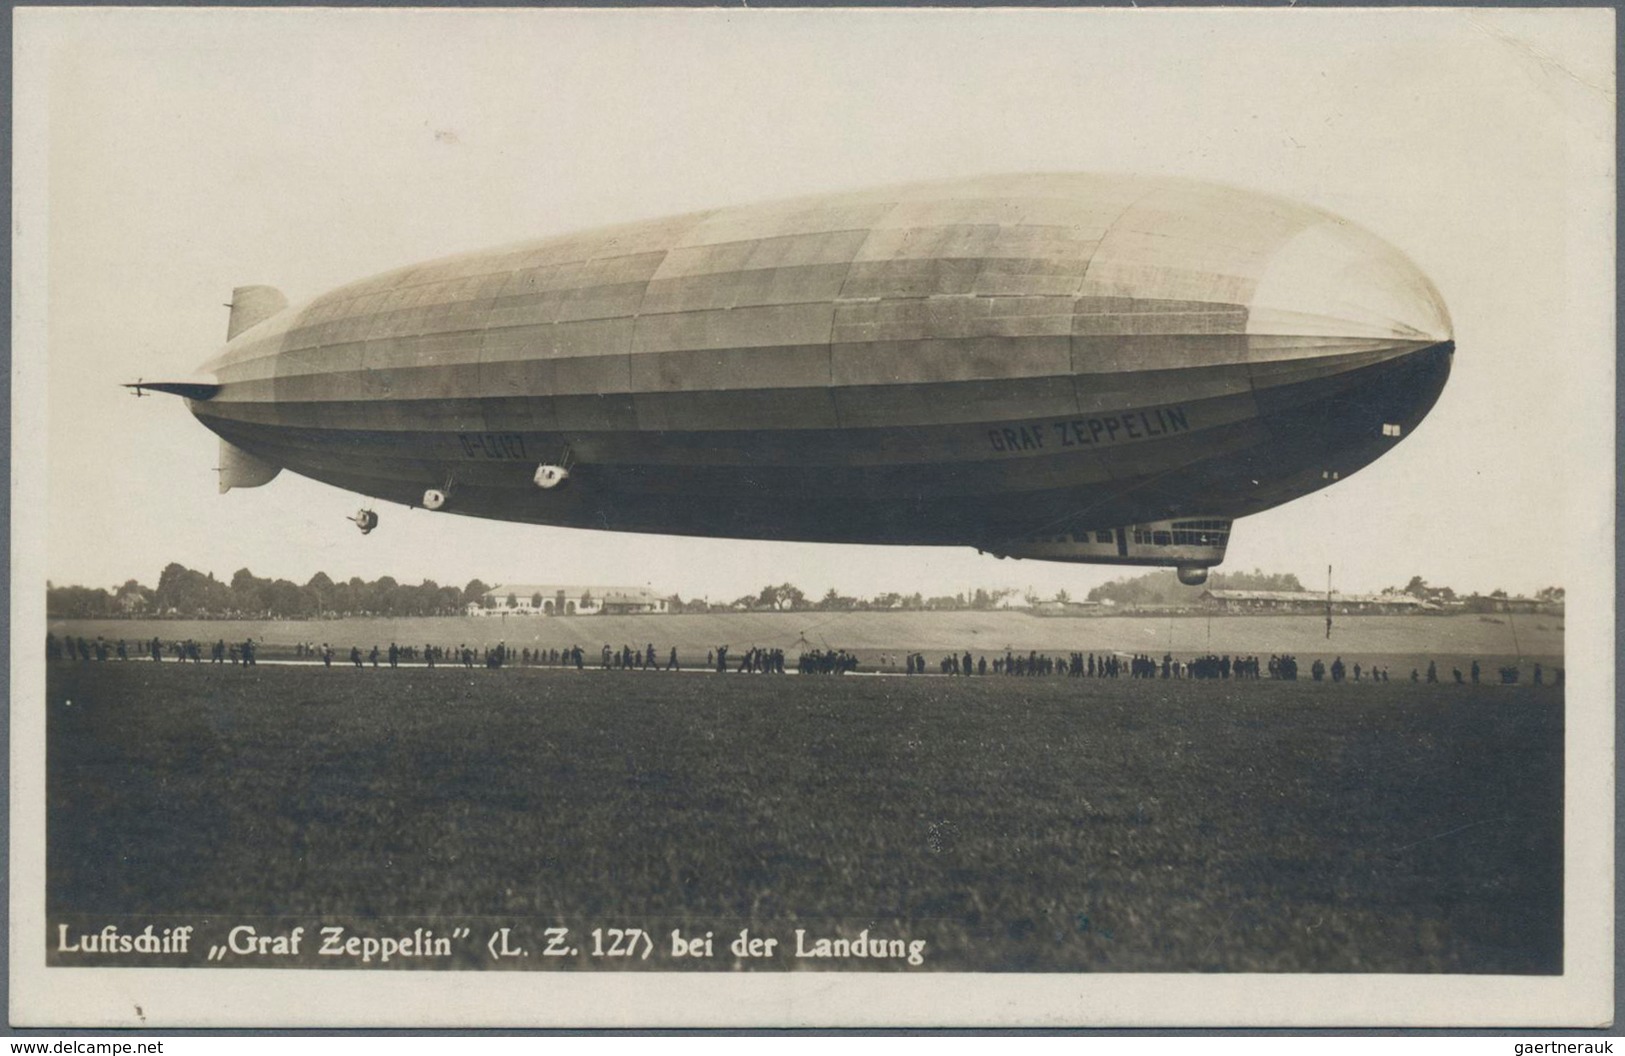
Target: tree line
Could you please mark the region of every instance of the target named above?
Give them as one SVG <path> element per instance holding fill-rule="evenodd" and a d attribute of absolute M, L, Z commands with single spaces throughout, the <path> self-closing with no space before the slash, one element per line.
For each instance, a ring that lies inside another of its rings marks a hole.
<path fill-rule="evenodd" d="M 1198 586 L 1188 586 L 1179 582 L 1173 569 L 1159 569 L 1142 575 L 1117 579 L 1088 591 L 1087 600 L 1094 602 L 1106 602 L 1130 608 L 1149 605 L 1195 605 L 1203 592 L 1212 589 L 1301 591 L 1305 589 L 1294 573 L 1266 573 L 1256 569 L 1252 571 L 1210 572 L 1207 582 Z"/>
<path fill-rule="evenodd" d="M 759 591 L 722 604 L 673 599 L 673 610 L 686 612 L 742 610 L 757 611 L 923 611 L 986 610 L 996 608 L 999 602 L 1017 593 L 1014 589 L 977 589 L 952 595 L 927 596 L 918 592 L 909 594 L 887 592 L 866 598 L 843 594 L 833 587 L 815 601 L 792 583 L 765 586 Z"/>
<path fill-rule="evenodd" d="M 1160 569 L 1140 575 L 1118 579 L 1088 591 L 1087 599 L 1094 602 L 1108 602 L 1121 607 L 1196 605 L 1203 591 L 1218 589 L 1304 592 L 1305 588 L 1295 574 L 1266 573 L 1257 569 L 1250 571 L 1211 572 L 1206 583 L 1198 586 L 1180 584 L 1172 569 Z M 1431 586 L 1418 574 L 1410 578 L 1406 585 L 1385 588 L 1381 593 L 1406 594 L 1437 605 L 1440 609 L 1473 612 L 1496 612 L 1509 598 L 1507 591 L 1498 588 L 1485 594 L 1475 593 L 1461 594 L 1447 586 Z M 1540 589 L 1528 600 L 1547 605 L 1560 604 L 1565 600 L 1564 587 L 1553 586 Z"/>
<path fill-rule="evenodd" d="M 1452 587 L 1429 585 L 1421 575 L 1412 576 L 1404 587 L 1385 588 L 1385 592 L 1402 593 L 1433 603 L 1443 608 L 1482 613 L 1499 611 L 1510 598 L 1506 589 L 1496 588 L 1487 593 L 1458 594 Z M 1544 606 L 1557 606 L 1566 602 L 1565 587 L 1549 586 L 1536 591 L 1530 600 Z"/>
<path fill-rule="evenodd" d="M 131 579 L 115 589 L 47 585 L 47 615 L 58 618 L 92 618 L 118 616 L 299 619 L 368 615 L 396 617 L 460 615 L 469 603 L 480 603 L 492 588 L 477 578 L 460 588 L 426 579 L 414 586 L 386 576 L 368 582 L 357 576 L 340 582 L 319 571 L 304 584 L 255 576 L 248 568 L 239 569 L 228 582 L 172 562 L 162 570 L 156 588 Z M 681 613 L 732 611 L 984 611 L 997 608 L 1019 593 L 1025 605 L 1072 601 L 1064 589 L 1047 598 L 1031 590 L 977 588 L 951 595 L 887 592 L 865 598 L 843 594 L 833 588 L 814 599 L 792 583 L 770 584 L 727 603 L 668 597 L 668 612 Z M 1255 571 L 1213 572 L 1205 585 L 1192 587 L 1179 583 L 1172 569 L 1159 569 L 1141 575 L 1117 579 L 1089 591 L 1086 600 L 1130 609 L 1146 606 L 1194 606 L 1205 589 L 1304 591 L 1296 575 Z M 1508 598 L 1505 591 L 1459 596 L 1448 587 L 1432 587 L 1417 575 L 1404 587 L 1392 589 L 1449 607 L 1492 610 L 1493 603 Z M 1564 593 L 1561 587 L 1548 587 L 1535 595 L 1537 602 L 1562 602 Z"/>
<path fill-rule="evenodd" d="M 416 585 L 401 583 L 388 575 L 369 582 L 359 577 L 337 582 L 321 571 L 304 584 L 255 576 L 248 568 L 239 569 L 228 582 L 173 562 L 162 570 L 156 588 L 131 579 L 115 589 L 47 585 L 47 615 L 62 618 L 87 618 L 117 616 L 156 616 L 295 619 L 365 615 L 380 616 L 427 616 L 460 614 L 469 601 L 478 601 L 490 588 L 477 578 L 461 588 L 427 579 Z"/>
<path fill-rule="evenodd" d="M 470 603 L 485 604 L 485 597 L 493 588 L 477 578 L 460 588 L 427 580 L 413 586 L 387 576 L 369 582 L 358 577 L 339 582 L 320 571 L 304 584 L 255 576 L 248 568 L 239 569 L 228 581 L 172 562 L 162 570 L 156 588 L 132 579 L 113 589 L 47 584 L 47 615 L 57 618 L 153 617 L 301 619 L 350 616 L 445 616 L 462 614 Z M 739 611 L 928 611 L 993 609 L 1016 590 L 977 588 L 954 595 L 932 596 L 891 592 L 865 598 L 842 594 L 833 588 L 814 600 L 792 583 L 771 584 L 731 601 L 685 600 L 675 594 L 667 599 L 669 613 L 692 613 Z M 495 598 L 495 607 L 515 607 L 517 597 Z M 532 604 L 539 610 L 542 599 L 537 595 Z"/>

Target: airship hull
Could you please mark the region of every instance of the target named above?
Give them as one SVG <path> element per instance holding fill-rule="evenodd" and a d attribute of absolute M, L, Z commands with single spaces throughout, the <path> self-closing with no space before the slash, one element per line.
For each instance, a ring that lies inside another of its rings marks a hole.
<path fill-rule="evenodd" d="M 950 181 L 695 214 L 555 238 L 403 269 L 345 287 L 247 327 L 206 367 L 221 387 L 190 407 L 209 428 L 256 459 L 366 495 L 416 504 L 427 488 L 445 490 L 447 512 L 583 528 L 820 541 L 963 544 L 1017 553 L 1020 541 L 1168 518 L 1245 516 L 1318 489 L 1368 463 L 1412 431 L 1442 391 L 1453 354 L 1448 318 L 1435 290 L 1396 250 L 1343 220 L 1286 200 L 1187 181 L 1062 174 Z M 538 489 L 533 473 L 539 464 L 569 465 L 565 486 Z"/>

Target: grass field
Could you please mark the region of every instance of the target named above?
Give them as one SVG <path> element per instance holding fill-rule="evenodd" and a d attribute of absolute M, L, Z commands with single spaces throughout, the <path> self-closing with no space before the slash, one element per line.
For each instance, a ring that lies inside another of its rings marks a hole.
<path fill-rule="evenodd" d="M 949 650 L 988 656 L 1014 651 L 1147 653 L 1188 658 L 1210 651 L 1222 654 L 1297 654 L 1305 673 L 1315 657 L 1386 665 L 1397 680 L 1434 658 L 1446 679 L 1453 665 L 1466 670 L 1476 657 L 1488 672 L 1521 656 L 1526 680 L 1536 660 L 1549 668 L 1563 666 L 1563 622 L 1559 616 L 1340 616 L 1328 641 L 1322 618 L 1313 616 L 1048 618 L 1015 611 L 993 612 L 735 613 L 673 616 L 475 617 L 309 621 L 52 621 L 53 632 L 136 642 L 157 636 L 164 640 L 241 641 L 249 636 L 265 646 L 264 656 L 290 655 L 295 643 L 331 643 L 343 657 L 353 645 L 422 644 L 491 646 L 502 640 L 514 648 L 564 648 L 578 644 L 593 658 L 602 645 L 641 647 L 652 642 L 663 662 L 673 645 L 688 666 L 703 661 L 706 651 L 726 642 L 736 656 L 752 646 L 785 648 L 844 648 L 858 653 L 871 668 L 884 656 L 922 651 L 932 663 Z"/>
<path fill-rule="evenodd" d="M 1554 688 L 1149 682 L 1053 679 L 813 678 L 523 670 L 367 670 L 56 663 L 48 674 L 48 911 L 53 914 L 219 914 L 302 919 L 425 918 L 669 929 L 854 935 L 861 928 L 925 939 L 933 969 L 1553 973 L 1561 971 L 1562 697 Z M 735 968 L 728 955 L 693 967 Z"/>

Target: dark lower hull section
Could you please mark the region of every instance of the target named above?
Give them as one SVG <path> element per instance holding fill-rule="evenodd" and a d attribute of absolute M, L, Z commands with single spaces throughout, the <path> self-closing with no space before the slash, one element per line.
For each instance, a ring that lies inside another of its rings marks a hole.
<path fill-rule="evenodd" d="M 1182 400 L 1173 386 L 1105 413 L 878 429 L 548 431 L 531 428 L 471 432 L 293 426 L 232 416 L 206 402 L 193 403 L 194 414 L 229 442 L 293 472 L 374 498 L 418 506 L 427 488 L 448 490 L 444 512 L 502 520 L 614 531 L 828 542 L 971 545 L 995 550 L 1033 534 L 1097 529 L 1178 517 L 1242 517 L 1313 492 L 1370 463 L 1411 432 L 1437 400 L 1450 370 L 1453 347 L 1448 341 L 1372 365 L 1218 397 Z M 538 464 L 568 464 L 571 476 L 563 486 L 543 491 L 531 479 Z"/>

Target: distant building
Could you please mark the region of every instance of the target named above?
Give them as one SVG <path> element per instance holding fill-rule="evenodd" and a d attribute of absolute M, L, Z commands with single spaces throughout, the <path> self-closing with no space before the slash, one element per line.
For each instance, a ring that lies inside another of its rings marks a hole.
<path fill-rule="evenodd" d="M 1104 607 L 1101 602 L 1091 601 L 1076 601 L 1044 600 L 1030 607 L 1034 615 L 1049 616 L 1078 616 L 1099 614 Z"/>
<path fill-rule="evenodd" d="M 1487 596 L 1468 599 L 1468 607 L 1471 611 L 1522 614 L 1538 614 L 1560 616 L 1565 614 L 1565 602 L 1560 600 L 1552 601 L 1523 597 L 1501 597 Z"/>
<path fill-rule="evenodd" d="M 486 590 L 479 602 L 471 602 L 465 607 L 468 615 L 487 616 L 524 615 L 657 614 L 668 613 L 670 599 L 647 588 L 623 586 L 597 586 L 542 584 L 502 584 Z"/>
<path fill-rule="evenodd" d="M 1328 596 L 1324 593 L 1297 591 L 1210 589 L 1202 593 L 1199 601 L 1217 613 L 1306 613 L 1317 614 L 1326 612 Z M 1330 597 L 1331 610 L 1336 614 L 1387 614 L 1436 613 L 1440 611 L 1437 605 L 1404 593 L 1348 594 L 1333 592 Z"/>
<path fill-rule="evenodd" d="M 601 597 L 601 611 L 606 614 L 657 614 L 669 612 L 669 599 L 646 588 L 599 588 L 605 592 Z"/>
<path fill-rule="evenodd" d="M 114 600 L 118 612 L 124 615 L 133 615 L 145 611 L 148 606 L 147 600 L 138 593 L 132 591 L 119 593 Z"/>

